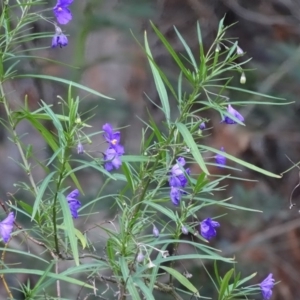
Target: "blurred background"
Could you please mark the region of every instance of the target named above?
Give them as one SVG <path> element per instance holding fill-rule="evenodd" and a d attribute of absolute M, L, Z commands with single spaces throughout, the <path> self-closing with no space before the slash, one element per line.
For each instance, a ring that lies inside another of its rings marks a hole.
<path fill-rule="evenodd" d="M 292 166 L 286 155 L 295 162 L 300 161 L 300 104 L 298 97 L 300 90 L 300 45 L 300 0 L 210 0 L 119 0 L 75 0 L 71 7 L 74 20 L 62 29 L 69 35 L 69 45 L 65 48 L 37 50 L 35 54 L 64 62 L 77 68 L 72 68 L 40 60 L 22 61 L 19 73 L 45 74 L 75 80 L 117 100 L 113 101 L 97 98 L 78 91 L 82 99 L 80 111 L 91 111 L 83 117 L 93 116 L 91 121 L 94 131 L 101 130 L 103 124 L 109 122 L 118 127 L 130 125 L 121 131 L 126 154 L 139 153 L 142 123 L 137 117 L 147 119 L 147 107 L 159 123 L 163 117 L 147 99 L 144 93 L 155 101 L 159 101 L 145 56 L 133 36 L 142 43 L 144 30 L 147 30 L 151 48 L 155 60 L 175 85 L 179 71 L 151 29 L 148 20 L 152 20 L 178 52 L 185 52 L 172 27 L 177 28 L 197 56 L 196 21 L 200 23 L 204 43 L 207 49 L 216 36 L 219 20 L 225 16 L 225 25 L 236 24 L 227 31 L 227 37 L 239 38 L 239 45 L 247 54 L 239 60 L 253 59 L 245 67 L 254 71 L 246 72 L 248 89 L 284 98 L 295 103 L 285 106 L 249 106 L 240 109 L 236 107 L 245 117 L 246 127 L 219 125 L 219 116 L 210 111 L 204 116 L 210 119 L 209 127 L 213 127 L 204 142 L 216 148 L 223 146 L 226 152 L 272 172 L 279 174 Z M 244 276 L 257 271 L 258 275 L 252 283 L 257 283 L 273 272 L 276 281 L 282 281 L 274 288 L 272 300 L 284 299 L 289 300 L 300 299 L 299 285 L 300 281 L 300 221 L 298 211 L 300 204 L 289 210 L 290 193 L 299 181 L 299 170 L 295 168 L 280 179 L 272 179 L 245 169 L 242 176 L 260 181 L 256 182 L 228 181 L 228 191 L 215 196 L 220 199 L 233 196 L 232 203 L 262 210 L 264 213 L 232 212 L 222 218 L 222 225 L 212 245 L 222 250 L 224 256 L 235 257 L 239 263 L 236 268 Z M 26 94 L 32 110 L 38 108 L 40 98 L 60 110 L 57 95 L 66 96 L 67 87 L 56 83 L 28 78 L 9 82 L 5 88 L 16 91 L 8 97 L 15 108 L 22 105 Z M 0 127 L 0 165 L 2 170 L 0 184 L 0 194 L 3 201 L 9 200 L 8 193 L 15 194 L 17 189 L 13 184 L 26 179 L 26 175 L 12 159 L 19 160 L 17 148 L 9 139 L 5 127 Z M 200 295 L 212 295 L 213 286 L 199 261 L 184 265 L 192 275 L 191 281 L 200 289 Z M 81 199 L 83 203 L 95 197 L 104 179 L 92 170 L 77 173 L 86 194 Z M 23 139 L 24 144 L 32 144 L 36 155 L 42 160 L 50 155 L 39 135 L 24 121 L 18 128 L 20 135 L 28 133 Z M 111 206 L 107 201 L 99 204 L 96 214 L 86 222 L 77 221 L 76 226 L 85 229 L 92 223 L 115 215 L 114 211 L 107 212 Z M 84 144 L 86 151 L 101 151 L 102 139 L 99 135 L 90 146 Z M 52 45 L 50 39 L 22 45 L 25 49 Z M 31 30 L 35 31 L 54 30 L 47 22 L 38 22 Z M 252 99 L 254 97 L 233 93 L 228 95 L 232 101 Z M 299 203 L 300 188 L 293 193 L 293 202 Z M 95 231 L 94 236 L 103 252 L 104 245 Z M 44 176 L 42 169 L 35 168 L 34 177 Z M 220 215 L 229 211 L 217 209 L 211 215 Z M 213 169 L 213 173 L 226 174 L 229 171 Z M 166 295 L 157 294 L 155 299 L 168 299 Z M 48 1 L 47 7 L 55 5 L 55 1 Z M 225 272 L 232 266 L 221 266 Z M 117 186 L 107 188 L 117 192 Z M 239 76 L 235 80 L 239 86 Z M 27 199 L 23 199 L 32 203 L 33 199 Z M 19 243 L 12 241 L 11 245 Z M 207 265 L 208 270 L 213 266 Z"/>

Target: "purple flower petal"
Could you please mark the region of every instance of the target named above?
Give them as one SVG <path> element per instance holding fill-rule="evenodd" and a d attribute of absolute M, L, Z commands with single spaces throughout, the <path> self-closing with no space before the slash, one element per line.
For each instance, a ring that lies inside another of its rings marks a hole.
<path fill-rule="evenodd" d="M 6 218 L 1 222 L 0 223 L 0 234 L 4 242 L 7 243 L 9 240 L 11 236 L 11 233 L 13 229 L 13 224 L 15 219 L 14 217 L 14 213 L 12 212 L 10 212 Z"/>
<path fill-rule="evenodd" d="M 110 147 L 113 147 L 118 146 L 118 145 L 120 141 L 120 132 L 118 131 L 114 132 L 112 125 L 110 125 L 109 123 L 105 123 L 102 128 L 104 131 L 103 136 L 105 139 L 110 145 Z"/>
<path fill-rule="evenodd" d="M 159 237 L 159 231 L 157 227 L 153 224 L 153 233 L 154 237 Z"/>
<path fill-rule="evenodd" d="M 187 235 L 189 232 L 186 226 L 182 226 L 182 228 L 181 229 L 183 234 Z"/>
<path fill-rule="evenodd" d="M 66 198 L 68 202 L 69 207 L 71 212 L 72 217 L 74 218 L 78 218 L 78 210 L 81 206 L 81 202 L 77 199 L 75 199 L 79 196 L 79 192 L 78 189 L 76 189 L 69 194 L 68 194 Z"/>
<path fill-rule="evenodd" d="M 275 280 L 273 279 L 273 275 L 271 272 L 260 284 L 260 286 L 263 297 L 265 300 L 269 300 L 271 298 L 272 294 L 272 289 L 274 286 Z"/>
<path fill-rule="evenodd" d="M 79 154 L 83 154 L 84 152 L 84 150 L 83 145 L 79 142 L 77 146 L 77 153 Z"/>
<path fill-rule="evenodd" d="M 66 36 L 61 32 L 60 33 L 56 33 L 53 37 L 52 42 L 52 48 L 55 48 L 59 46 L 61 48 L 68 45 L 68 40 Z"/>
<path fill-rule="evenodd" d="M 207 218 L 201 222 L 200 223 L 200 230 L 201 234 L 205 239 L 209 240 L 213 237 L 216 236 L 216 232 L 215 228 L 220 226 L 220 224 L 218 222 L 214 221 L 210 218 Z"/>
<path fill-rule="evenodd" d="M 171 186 L 170 197 L 171 200 L 174 205 L 177 206 L 180 204 L 181 197 L 181 193 L 182 194 L 180 190 L 176 187 Z"/>
<path fill-rule="evenodd" d="M 222 168 L 226 163 L 226 157 L 222 155 L 218 154 L 215 156 L 215 160 L 218 165 L 219 168 Z M 223 148 L 222 146 L 220 150 L 224 152 L 225 152 L 224 150 L 224 146 Z"/>
<path fill-rule="evenodd" d="M 242 122 L 244 122 L 244 117 L 236 110 L 229 104 L 227 110 L 228 113 L 236 118 Z M 223 120 L 220 122 L 223 122 L 227 124 L 237 124 L 237 122 L 230 118 L 231 117 L 225 116 Z"/>
<path fill-rule="evenodd" d="M 63 6 L 57 4 L 53 9 L 53 11 L 58 23 L 64 25 L 68 23 L 72 20 L 72 14 L 70 10 L 67 7 Z"/>
<path fill-rule="evenodd" d="M 205 122 L 202 122 L 199 126 L 200 131 L 201 130 L 203 130 L 207 127 L 206 126 Z"/>
<path fill-rule="evenodd" d="M 118 150 L 117 152 L 115 148 L 108 148 L 105 153 L 104 156 L 105 164 L 104 166 L 107 171 L 110 171 L 114 169 L 118 169 L 122 164 L 120 157 L 124 152 L 123 147 L 119 145 L 120 146 L 116 149 Z"/>

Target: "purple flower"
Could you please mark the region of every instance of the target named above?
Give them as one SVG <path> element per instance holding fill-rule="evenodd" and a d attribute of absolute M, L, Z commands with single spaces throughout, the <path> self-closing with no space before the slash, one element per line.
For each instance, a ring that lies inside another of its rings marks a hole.
<path fill-rule="evenodd" d="M 60 24 L 67 24 L 71 19 L 72 21 L 72 14 L 68 7 L 73 1 L 74 0 L 57 0 L 57 2 L 54 8 L 53 9 L 54 14 L 57 19 L 57 22 Z"/>
<path fill-rule="evenodd" d="M 185 228 L 184 224 L 181 229 L 183 234 L 187 235 L 189 232 L 187 228 L 186 226 Z"/>
<path fill-rule="evenodd" d="M 84 149 L 82 144 L 81 143 L 80 141 L 77 146 L 77 153 L 79 154 L 83 154 L 84 153 Z"/>
<path fill-rule="evenodd" d="M 110 147 L 114 147 L 118 145 L 119 145 L 120 139 L 120 132 L 118 131 L 114 132 L 113 128 L 112 127 L 109 123 L 105 123 L 102 128 L 104 131 L 103 137 L 104 137 L 106 141 L 110 144 Z"/>
<path fill-rule="evenodd" d="M 188 181 L 185 174 L 183 170 L 183 167 L 186 163 L 184 158 L 183 157 L 179 157 L 176 164 L 172 167 L 171 172 L 169 179 L 169 185 L 171 186 L 170 197 L 171 200 L 174 205 L 177 206 L 179 205 L 181 197 L 181 195 L 185 193 L 181 188 L 183 188 L 187 185 Z M 190 174 L 190 170 L 188 167 L 185 171 L 188 175 Z"/>
<path fill-rule="evenodd" d="M 207 127 L 206 126 L 205 122 L 202 122 L 199 126 L 200 131 L 201 130 L 203 130 Z"/>
<path fill-rule="evenodd" d="M 213 237 L 216 236 L 216 232 L 215 228 L 220 226 L 220 224 L 218 222 L 214 221 L 210 218 L 207 218 L 201 222 L 200 223 L 200 230 L 201 234 L 205 239 L 209 240 Z"/>
<path fill-rule="evenodd" d="M 79 192 L 78 189 L 76 189 L 69 194 L 68 194 L 66 198 L 68 202 L 69 207 L 71 212 L 72 217 L 74 218 L 78 218 L 78 210 L 81 206 L 81 202 L 77 199 L 75 199 L 79 196 Z"/>
<path fill-rule="evenodd" d="M 269 300 L 271 298 L 272 294 L 272 289 L 274 285 L 275 280 L 273 279 L 273 275 L 271 272 L 260 284 L 261 291 L 264 299 L 267 300 Z"/>
<path fill-rule="evenodd" d="M 215 157 L 216 162 L 218 165 L 218 167 L 222 168 L 226 163 L 226 157 L 222 155 L 218 154 Z M 224 147 L 220 147 L 222 148 L 220 150 L 224 152 Z"/>
<path fill-rule="evenodd" d="M 159 237 L 159 231 L 157 227 L 153 224 L 153 233 L 154 237 Z"/>
<path fill-rule="evenodd" d="M 9 240 L 11 236 L 11 233 L 13 229 L 13 224 L 15 219 L 14 218 L 14 213 L 12 212 L 10 212 L 6 218 L 1 222 L 0 223 L 0 234 L 4 242 L 7 243 Z"/>
<path fill-rule="evenodd" d="M 138 263 L 139 262 L 140 263 L 144 261 L 144 256 L 142 252 L 140 250 L 139 254 L 138 254 L 136 259 Z"/>
<path fill-rule="evenodd" d="M 229 104 L 227 110 L 228 114 L 232 115 L 233 116 L 242 122 L 244 121 L 244 117 L 236 110 Z M 223 120 L 220 122 L 223 122 L 227 124 L 237 124 L 237 122 L 230 118 L 231 117 L 225 116 Z"/>
<path fill-rule="evenodd" d="M 68 40 L 66 36 L 61 32 L 59 34 L 57 31 L 53 37 L 52 42 L 52 48 L 55 48 L 59 46 L 61 48 L 68 45 Z"/>
<path fill-rule="evenodd" d="M 179 205 L 181 199 L 181 195 L 184 193 L 178 188 L 173 186 L 171 186 L 170 197 L 171 200 L 174 205 L 177 206 Z"/>
<path fill-rule="evenodd" d="M 180 187 L 184 188 L 186 186 L 188 181 L 183 171 L 183 167 L 185 164 L 186 163 L 184 158 L 183 157 L 179 157 L 176 164 L 172 167 L 171 172 L 171 174 L 169 178 L 169 183 L 171 187 Z M 190 170 L 188 167 L 185 171 L 188 175 L 190 174 Z"/>
<path fill-rule="evenodd" d="M 123 146 L 119 145 L 117 145 L 113 148 L 111 147 L 107 149 L 104 155 L 105 165 L 105 169 L 108 171 L 115 169 L 113 168 L 118 169 L 122 164 L 120 157 L 121 156 L 124 154 L 124 150 Z"/>

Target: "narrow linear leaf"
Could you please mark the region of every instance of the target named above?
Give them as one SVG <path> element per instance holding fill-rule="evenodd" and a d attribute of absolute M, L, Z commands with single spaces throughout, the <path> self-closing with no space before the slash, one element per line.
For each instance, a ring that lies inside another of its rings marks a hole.
<path fill-rule="evenodd" d="M 176 125 L 182 136 L 187 145 L 191 150 L 191 153 L 196 161 L 199 165 L 202 170 L 205 174 L 209 175 L 209 172 L 206 166 L 202 156 L 191 134 L 185 125 L 181 123 L 176 123 Z"/>
<path fill-rule="evenodd" d="M 221 281 L 221 286 L 219 291 L 219 295 L 218 299 L 221 300 L 222 300 L 224 295 L 225 295 L 226 290 L 228 289 L 230 278 L 232 277 L 234 270 L 235 269 L 232 269 L 230 270 L 226 273 L 224 277 Z"/>
<path fill-rule="evenodd" d="M 25 74 L 23 75 L 18 75 L 14 77 L 19 78 L 37 78 L 55 81 L 69 85 L 76 87 L 80 89 L 88 92 L 95 95 L 105 99 L 111 100 L 115 100 L 114 99 L 98 92 L 92 89 L 85 86 L 72 81 L 61 78 L 56 77 L 47 75 L 35 74 Z"/>
<path fill-rule="evenodd" d="M 132 299 L 139 300 L 141 299 L 137 289 L 133 281 L 133 279 L 129 271 L 128 266 L 124 257 L 120 257 L 119 261 L 121 270 L 124 280 L 128 281 L 127 282 L 126 287 L 128 289 L 130 296 L 131 294 Z"/>
<path fill-rule="evenodd" d="M 58 193 L 58 197 L 62 211 L 63 215 L 64 224 L 65 228 L 65 232 L 69 240 L 70 244 L 70 245 L 74 259 L 75 264 L 78 266 L 79 264 L 79 256 L 77 240 L 74 226 L 73 221 L 68 203 L 65 197 L 62 193 Z"/>
<path fill-rule="evenodd" d="M 199 293 L 197 289 L 189 280 L 176 270 L 168 267 L 162 266 L 159 267 L 164 270 L 174 277 L 175 278 L 184 286 L 189 290 L 195 294 L 193 295 L 197 295 L 196 296 L 200 297 Z"/>
<path fill-rule="evenodd" d="M 56 279 L 54 280 L 59 280 L 68 282 L 72 284 L 74 284 L 88 288 L 94 289 L 94 286 L 92 286 L 84 282 L 77 279 L 62 275 L 63 274 L 57 274 L 49 272 L 47 275 L 49 275 L 47 276 Z M 11 268 L 10 268 L 6 269 L 2 269 L 0 270 L 0 274 L 24 274 L 29 275 L 27 274 L 39 275 L 43 275 L 45 271 L 42 271 L 34 269 Z"/>
<path fill-rule="evenodd" d="M 144 41 L 145 39 L 145 48 L 146 52 L 153 76 L 156 88 L 160 98 L 162 105 L 162 109 L 165 115 L 166 120 L 169 125 L 170 119 L 170 109 L 168 97 L 166 89 L 162 79 L 156 67 L 152 62 L 153 58 L 148 42 L 147 38 L 147 34 L 145 30 Z"/>
<path fill-rule="evenodd" d="M 47 175 L 47 176 L 43 181 L 43 182 L 39 188 L 38 193 L 34 202 L 33 210 L 32 212 L 31 221 L 33 220 L 36 214 L 39 210 L 40 204 L 42 200 L 43 194 L 44 196 L 45 191 L 49 185 L 52 179 L 52 178 L 56 172 L 54 171 Z"/>
<path fill-rule="evenodd" d="M 207 150 L 217 154 L 219 154 L 241 165 L 258 172 L 270 177 L 279 178 L 283 177 L 280 175 L 275 174 L 258 167 L 252 164 L 246 162 L 231 155 L 208 146 L 202 145 L 200 145 L 198 146 L 204 150 Z"/>

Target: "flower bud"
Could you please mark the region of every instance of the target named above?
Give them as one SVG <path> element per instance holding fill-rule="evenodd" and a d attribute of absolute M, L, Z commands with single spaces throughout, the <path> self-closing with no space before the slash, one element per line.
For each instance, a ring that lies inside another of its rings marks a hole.
<path fill-rule="evenodd" d="M 159 237 L 159 231 L 155 225 L 153 225 L 153 233 L 154 237 Z"/>
<path fill-rule="evenodd" d="M 82 122 L 80 117 L 78 117 L 77 119 L 76 117 L 75 123 L 77 124 L 81 124 Z"/>
<path fill-rule="evenodd" d="M 136 259 L 138 263 L 139 262 L 140 263 L 144 261 L 144 256 L 142 252 L 140 251 Z"/>
<path fill-rule="evenodd" d="M 216 47 L 215 52 L 219 53 L 221 49 L 219 44 L 217 44 Z"/>
<path fill-rule="evenodd" d="M 188 227 L 182 226 L 182 228 L 181 229 L 183 234 L 187 235 L 189 232 L 187 228 Z"/>
<path fill-rule="evenodd" d="M 84 152 L 84 150 L 83 145 L 79 142 L 77 146 L 77 153 L 79 154 L 83 154 Z"/>
<path fill-rule="evenodd" d="M 237 45 L 237 50 L 236 51 L 237 55 L 243 55 L 244 53 L 244 51 L 238 46 Z"/>
<path fill-rule="evenodd" d="M 244 72 L 243 72 L 240 78 L 240 82 L 241 84 L 245 84 L 246 82 L 246 77 Z"/>

